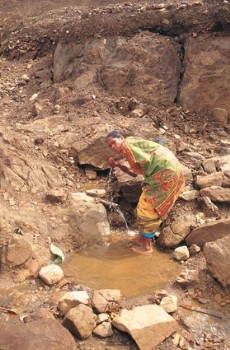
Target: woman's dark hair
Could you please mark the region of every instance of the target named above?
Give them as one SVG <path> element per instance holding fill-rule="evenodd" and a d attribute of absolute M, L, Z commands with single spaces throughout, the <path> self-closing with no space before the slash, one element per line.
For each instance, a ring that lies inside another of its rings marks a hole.
<path fill-rule="evenodd" d="M 106 139 L 110 137 L 117 138 L 123 138 L 123 135 L 119 132 L 120 131 L 114 130 L 110 132 L 109 132 L 106 137 Z"/>

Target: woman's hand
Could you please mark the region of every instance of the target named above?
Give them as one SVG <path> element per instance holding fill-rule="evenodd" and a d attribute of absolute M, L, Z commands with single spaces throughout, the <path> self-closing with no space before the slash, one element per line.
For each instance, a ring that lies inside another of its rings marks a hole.
<path fill-rule="evenodd" d="M 136 173 L 131 170 L 131 169 L 126 166 L 121 164 L 112 157 L 110 157 L 108 161 L 109 165 L 113 168 L 116 167 L 120 168 L 122 171 L 128 174 L 133 177 L 136 177 L 137 175 Z"/>
<path fill-rule="evenodd" d="M 119 166 L 119 162 L 118 162 L 112 157 L 110 157 L 108 161 L 108 162 L 110 166 L 110 167 L 115 168 L 113 167 Z"/>

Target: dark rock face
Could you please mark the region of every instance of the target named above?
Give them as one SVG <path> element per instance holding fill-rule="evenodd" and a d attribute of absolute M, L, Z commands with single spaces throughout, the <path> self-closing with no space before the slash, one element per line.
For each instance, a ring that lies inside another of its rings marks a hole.
<path fill-rule="evenodd" d="M 179 58 L 179 45 L 173 39 L 163 37 L 149 32 L 145 32 L 135 36 L 124 44 L 118 46 L 111 56 L 103 64 L 99 73 L 99 80 L 106 90 L 113 92 L 120 92 L 143 99 L 143 100 L 150 101 L 156 105 L 169 104 L 175 100 L 177 93 L 177 86 L 179 82 L 179 77 L 181 66 Z"/>
<path fill-rule="evenodd" d="M 187 41 L 185 48 L 185 58 L 184 63 L 185 67 L 185 71 L 180 88 L 181 89 L 179 103 L 186 108 L 193 110 L 200 110 L 207 107 L 210 111 L 214 111 L 215 108 L 220 108 L 229 111 L 230 105 L 229 99 L 228 97 L 230 92 L 229 87 L 229 80 L 227 77 L 227 72 L 229 69 L 229 56 L 230 38 L 222 34 L 206 34 L 194 38 L 190 37 Z"/>
<path fill-rule="evenodd" d="M 126 41 L 124 37 L 118 37 L 89 39 L 84 45 L 82 44 L 59 42 L 54 54 L 54 81 L 56 82 L 64 80 L 69 77 L 75 77 L 79 86 L 80 76 L 84 75 L 84 84 L 90 84 L 96 80 L 106 90 L 116 95 L 121 93 L 148 101 L 157 105 L 167 105 L 174 102 L 177 94 L 177 87 L 179 82 L 181 66 L 179 55 L 180 46 L 174 39 L 164 37 L 148 32 L 143 32 Z"/>

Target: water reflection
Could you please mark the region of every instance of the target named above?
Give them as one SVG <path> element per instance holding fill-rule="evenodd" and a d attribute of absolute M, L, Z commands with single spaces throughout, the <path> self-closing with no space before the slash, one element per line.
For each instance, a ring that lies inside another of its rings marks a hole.
<path fill-rule="evenodd" d="M 132 297 L 139 296 L 157 289 L 166 287 L 176 276 L 178 266 L 171 258 L 171 254 L 163 252 L 154 247 L 154 253 L 150 256 L 144 256 L 129 252 L 127 245 L 127 241 L 123 241 L 110 244 L 109 246 L 104 245 L 92 248 L 80 253 L 76 253 L 69 257 L 62 266 L 66 274 L 74 279 L 76 283 L 85 285 L 93 289 L 101 289 L 105 288 L 120 289 L 125 297 Z"/>

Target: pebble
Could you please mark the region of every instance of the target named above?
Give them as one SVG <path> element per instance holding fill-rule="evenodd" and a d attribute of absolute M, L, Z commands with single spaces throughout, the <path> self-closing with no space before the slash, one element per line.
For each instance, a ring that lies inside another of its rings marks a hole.
<path fill-rule="evenodd" d="M 36 99 L 38 97 L 39 93 L 36 93 L 32 95 L 30 99 L 30 101 L 32 101 Z"/>

